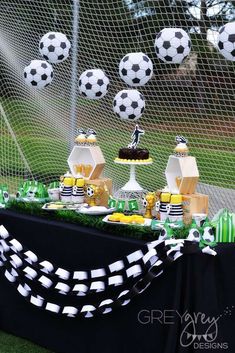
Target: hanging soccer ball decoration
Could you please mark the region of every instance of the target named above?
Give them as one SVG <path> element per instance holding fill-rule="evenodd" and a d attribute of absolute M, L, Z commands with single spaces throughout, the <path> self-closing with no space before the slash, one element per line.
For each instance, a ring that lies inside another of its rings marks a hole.
<path fill-rule="evenodd" d="M 132 121 L 139 119 L 143 113 L 145 108 L 145 101 L 143 96 L 139 91 L 134 89 L 129 89 L 131 90 L 123 90 L 118 93 L 115 97 L 113 101 L 113 109 L 117 116 L 123 120 L 127 120 Z"/>
<path fill-rule="evenodd" d="M 190 52 L 191 48 L 191 42 L 190 38 L 187 33 L 183 30 L 178 28 L 165 28 L 158 33 L 156 37 L 154 45 L 157 57 L 163 62 L 168 63 L 180 64 L 187 57 Z"/>
<path fill-rule="evenodd" d="M 235 61 L 235 22 L 231 22 L 226 24 L 220 28 L 219 32 L 218 41 L 218 47 L 220 52 L 226 59 L 231 61 Z"/>
<path fill-rule="evenodd" d="M 141 52 L 136 52 L 138 53 L 130 53 L 124 56 L 121 60 L 119 66 L 119 74 L 123 81 L 129 85 L 130 86 L 142 86 L 146 84 L 151 78 L 153 74 L 153 65 L 151 59 L 145 54 Z"/>
<path fill-rule="evenodd" d="M 53 77 L 53 69 L 51 65 L 47 62 L 42 60 L 32 60 L 29 65 L 25 67 L 24 72 L 24 76 L 26 84 L 37 89 L 41 89 L 48 86 L 52 81 Z"/>
<path fill-rule="evenodd" d="M 100 99 L 104 97 L 108 91 L 109 85 L 109 79 L 101 69 L 91 69 L 84 71 L 81 75 L 79 79 L 79 90 L 82 95 L 86 98 L 93 99 Z"/>
<path fill-rule="evenodd" d="M 65 34 L 58 32 L 49 32 L 43 36 L 40 41 L 39 45 L 39 49 L 40 53 L 44 58 L 46 60 L 53 64 L 61 63 L 62 62 L 67 59 L 70 53 L 71 45 L 70 41 L 67 38 Z"/>

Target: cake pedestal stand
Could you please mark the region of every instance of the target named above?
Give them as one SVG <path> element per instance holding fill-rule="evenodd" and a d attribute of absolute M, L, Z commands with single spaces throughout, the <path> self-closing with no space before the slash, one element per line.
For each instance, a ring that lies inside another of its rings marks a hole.
<path fill-rule="evenodd" d="M 146 194 L 147 190 L 143 189 L 136 179 L 136 166 L 141 165 L 149 165 L 153 163 L 152 161 L 141 162 L 135 161 L 136 162 L 126 161 L 114 160 L 114 163 L 122 165 L 126 165 L 130 166 L 130 171 L 129 180 L 122 188 L 115 192 L 114 197 L 118 199 L 128 200 L 133 199 L 139 199 L 143 198 Z"/>

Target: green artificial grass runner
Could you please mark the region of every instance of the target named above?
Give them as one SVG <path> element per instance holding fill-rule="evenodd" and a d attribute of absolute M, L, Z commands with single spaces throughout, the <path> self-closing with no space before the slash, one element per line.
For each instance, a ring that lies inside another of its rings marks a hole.
<path fill-rule="evenodd" d="M 94 228 L 109 234 L 126 237 L 144 240 L 145 241 L 151 241 L 158 238 L 159 234 L 159 231 L 154 231 L 149 227 L 138 226 L 132 225 L 114 225 L 108 224 L 102 221 L 105 216 L 92 216 L 81 214 L 79 214 L 74 211 L 46 211 L 42 209 L 42 204 L 34 202 L 25 202 L 13 200 L 7 205 L 7 209 L 9 209 L 20 213 L 29 214 L 35 216 L 43 217 L 48 219 L 60 221 L 74 224 L 78 224 L 82 226 Z M 185 226 L 181 229 L 175 229 L 173 230 L 175 238 L 180 239 L 188 237 L 189 226 Z"/>
<path fill-rule="evenodd" d="M 0 353 L 52 353 L 52 352 L 48 350 L 38 346 L 26 340 L 7 334 L 4 332 L 0 331 Z"/>

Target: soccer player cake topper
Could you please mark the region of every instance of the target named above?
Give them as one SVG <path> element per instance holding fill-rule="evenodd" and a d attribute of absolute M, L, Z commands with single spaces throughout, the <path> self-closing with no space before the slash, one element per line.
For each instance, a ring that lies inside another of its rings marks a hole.
<path fill-rule="evenodd" d="M 136 123 L 135 128 L 131 136 L 132 140 L 132 141 L 128 146 L 128 148 L 136 149 L 140 141 L 141 134 L 142 135 L 144 135 L 145 131 L 140 129 L 138 123 L 137 125 Z"/>

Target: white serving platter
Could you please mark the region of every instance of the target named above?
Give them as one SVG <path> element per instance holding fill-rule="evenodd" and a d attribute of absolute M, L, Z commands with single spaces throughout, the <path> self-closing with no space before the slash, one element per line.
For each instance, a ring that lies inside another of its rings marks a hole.
<path fill-rule="evenodd" d="M 103 222 L 110 224 L 117 225 L 122 225 L 135 226 L 139 226 L 143 227 L 146 226 L 150 227 L 151 225 L 151 221 L 153 220 L 149 219 L 145 219 L 145 220 L 144 224 L 138 224 L 132 223 L 134 224 L 129 223 L 117 222 L 110 221 L 108 220 L 109 216 L 107 215 L 108 216 L 104 217 Z"/>

